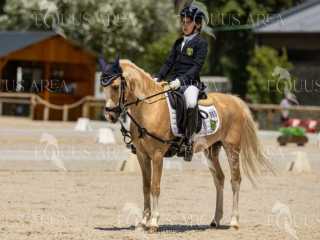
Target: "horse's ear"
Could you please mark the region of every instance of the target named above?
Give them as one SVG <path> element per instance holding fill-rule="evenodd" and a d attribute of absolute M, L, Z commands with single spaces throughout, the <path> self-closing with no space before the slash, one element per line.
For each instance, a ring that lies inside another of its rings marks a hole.
<path fill-rule="evenodd" d="M 115 62 L 114 62 L 117 67 L 120 67 L 120 57 L 118 54 L 115 60 Z"/>
<path fill-rule="evenodd" d="M 120 58 L 118 54 L 113 64 L 114 70 L 114 71 L 118 73 L 122 73 L 123 72 L 122 69 L 120 65 Z"/>
<path fill-rule="evenodd" d="M 99 62 L 99 64 L 101 68 L 102 72 L 106 72 L 107 70 L 107 65 L 103 56 L 101 55 L 98 60 Z"/>

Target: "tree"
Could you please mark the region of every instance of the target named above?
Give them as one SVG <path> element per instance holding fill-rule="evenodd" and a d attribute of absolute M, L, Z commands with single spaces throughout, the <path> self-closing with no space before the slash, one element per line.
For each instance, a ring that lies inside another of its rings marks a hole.
<path fill-rule="evenodd" d="M 158 1 L 154 0 L 149 1 L 141 0 L 119 0 L 115 1 L 107 0 L 83 0 L 79 1 L 67 0 L 11 0 L 6 3 L 4 10 L 5 14 L 0 19 L 0 28 L 7 30 L 54 30 L 66 36 L 99 53 L 103 53 L 109 60 L 120 54 L 122 58 L 126 58 L 135 59 L 143 53 L 147 44 L 156 40 L 165 33 L 175 31 L 175 19 L 173 3 L 169 0 Z"/>
<path fill-rule="evenodd" d="M 178 34 L 176 32 L 172 32 L 165 35 L 158 40 L 153 42 L 148 45 L 147 45 L 145 53 L 139 60 L 139 65 L 143 65 L 146 71 L 150 72 L 151 73 L 157 73 L 160 69 L 168 55 L 172 47 L 172 46 L 176 39 Z"/>
<path fill-rule="evenodd" d="M 249 74 L 248 89 L 248 94 L 250 98 L 253 102 L 262 103 L 270 103 L 279 104 L 284 95 L 285 89 L 291 89 L 294 85 L 294 79 L 290 78 L 290 74 L 288 74 L 288 70 L 292 69 L 292 64 L 288 62 L 288 58 L 285 49 L 280 56 L 275 49 L 265 46 L 261 47 L 255 47 L 253 54 L 247 67 L 247 70 Z"/>
<path fill-rule="evenodd" d="M 3 9 L 5 5 L 6 1 L 7 0 L 0 0 L 0 15 L 4 13 L 4 9 Z"/>
<path fill-rule="evenodd" d="M 263 20 L 263 16 L 274 14 L 286 9 L 300 2 L 299 0 L 268 0 L 264 1 L 258 0 L 218 0 L 214 1 L 210 0 L 202 0 L 208 7 L 210 14 L 210 24 L 217 30 L 215 33 L 215 38 L 210 39 L 209 70 L 212 75 L 223 75 L 228 77 L 232 82 L 233 92 L 243 97 L 244 97 L 247 91 L 247 82 L 249 78 L 249 74 L 246 70 L 246 66 L 250 59 L 251 53 L 254 48 L 255 42 L 254 36 L 251 30 L 251 27 L 260 20 Z"/>

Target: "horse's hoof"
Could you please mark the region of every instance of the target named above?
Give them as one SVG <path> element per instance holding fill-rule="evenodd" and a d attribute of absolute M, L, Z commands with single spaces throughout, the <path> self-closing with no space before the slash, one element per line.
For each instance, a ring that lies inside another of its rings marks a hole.
<path fill-rule="evenodd" d="M 239 230 L 240 226 L 238 222 L 236 221 L 231 221 L 230 226 L 235 229 L 238 230 Z"/>
<path fill-rule="evenodd" d="M 214 220 L 212 220 L 211 224 L 210 222 L 210 227 L 217 228 L 219 227 L 219 224 Z"/>
<path fill-rule="evenodd" d="M 136 231 L 143 231 L 147 230 L 147 226 L 145 224 L 141 223 L 139 223 L 135 228 Z"/>
<path fill-rule="evenodd" d="M 150 226 L 148 230 L 149 233 L 154 233 L 158 232 L 159 228 L 158 226 Z"/>
<path fill-rule="evenodd" d="M 239 224 L 232 224 L 234 225 L 229 225 L 236 230 L 239 230 L 240 227 Z"/>

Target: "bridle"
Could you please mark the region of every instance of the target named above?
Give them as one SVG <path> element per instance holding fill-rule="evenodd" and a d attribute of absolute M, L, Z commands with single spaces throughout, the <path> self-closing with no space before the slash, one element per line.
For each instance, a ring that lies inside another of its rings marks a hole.
<path fill-rule="evenodd" d="M 119 98 L 118 104 L 114 107 L 105 107 L 105 113 L 112 112 L 120 115 L 119 121 L 121 125 L 121 134 L 122 132 L 124 143 L 128 144 L 132 143 L 132 136 L 130 131 L 125 128 L 124 124 L 121 119 L 122 116 L 128 115 L 132 122 L 137 126 L 139 133 L 139 138 L 143 138 L 146 134 L 147 135 L 157 140 L 162 143 L 167 144 L 171 144 L 175 141 L 171 140 L 164 140 L 151 133 L 146 129 L 139 124 L 128 111 L 128 107 L 132 105 L 137 105 L 142 102 L 149 99 L 153 98 L 159 95 L 167 93 L 172 91 L 172 89 L 165 90 L 149 96 L 142 98 L 138 98 L 135 100 L 130 102 L 126 102 L 125 91 L 126 93 L 127 84 L 122 72 L 109 76 L 103 74 L 101 78 L 101 86 L 106 87 L 112 84 L 114 80 L 120 77 L 120 81 Z"/>
<path fill-rule="evenodd" d="M 106 87 L 110 85 L 116 79 L 120 77 L 120 85 L 119 100 L 117 106 L 113 107 L 105 107 L 105 112 L 113 112 L 117 114 L 122 114 L 122 112 L 126 112 L 127 111 L 125 101 L 125 89 L 127 85 L 127 84 L 124 77 L 123 77 L 122 73 L 118 73 L 118 74 L 113 75 L 111 79 L 109 75 L 108 80 L 106 75 L 105 78 L 102 74 L 101 81 L 101 85 L 104 87 Z M 108 83 L 106 84 L 105 82 L 106 82 Z M 108 81 L 104 81 L 106 80 Z"/>

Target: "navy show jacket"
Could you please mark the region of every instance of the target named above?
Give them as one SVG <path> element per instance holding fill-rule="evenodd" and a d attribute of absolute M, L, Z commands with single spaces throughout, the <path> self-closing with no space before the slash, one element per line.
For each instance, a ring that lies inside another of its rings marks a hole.
<path fill-rule="evenodd" d="M 180 81 L 182 86 L 186 86 L 191 85 L 199 86 L 200 82 L 200 72 L 206 58 L 208 50 L 208 46 L 207 41 L 200 36 L 199 33 L 190 40 L 185 43 L 181 51 L 181 45 L 184 39 L 182 38 L 177 39 L 173 46 L 169 55 L 164 64 L 161 68 L 159 72 L 156 76 L 159 80 L 165 80 L 169 74 L 171 75 L 168 81 L 175 80 L 177 77 Z"/>

